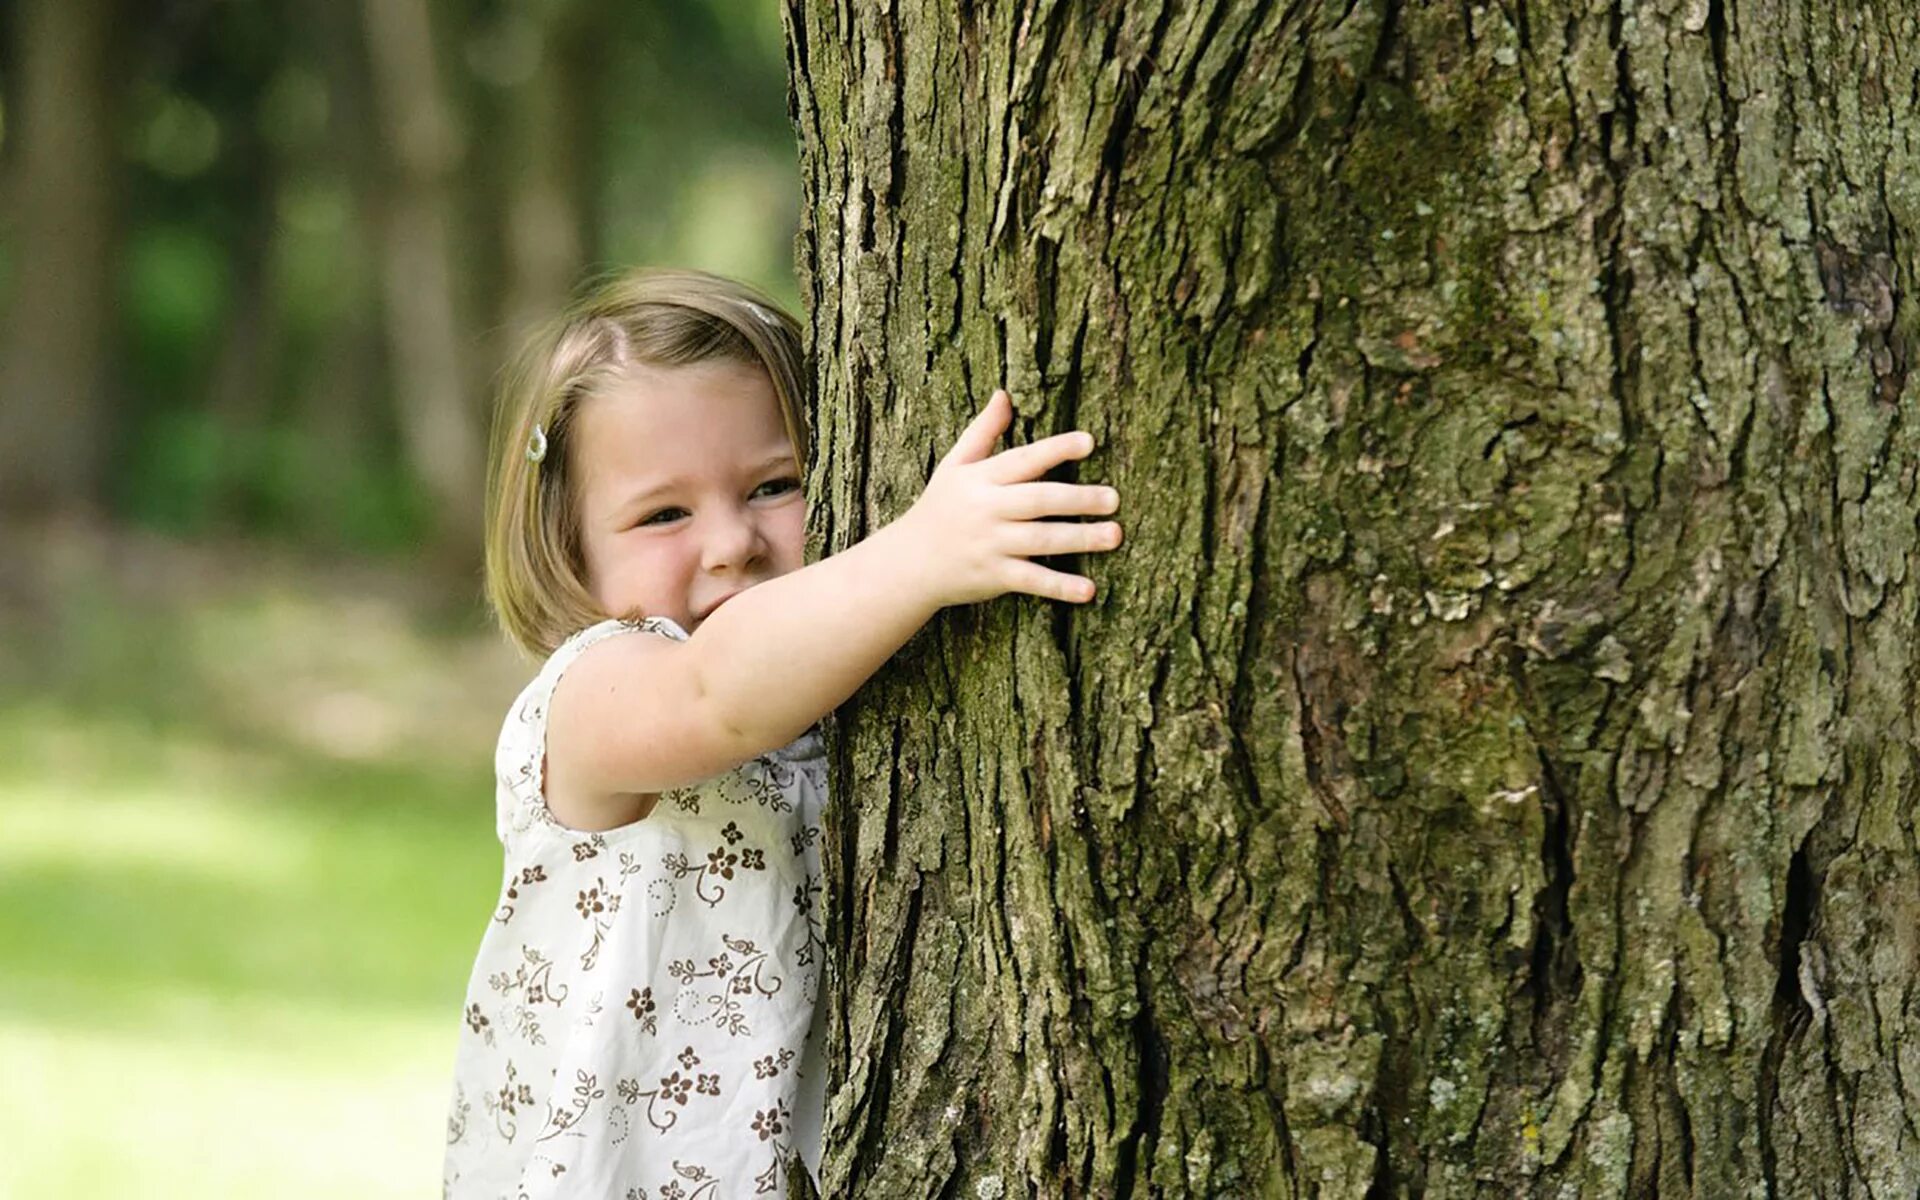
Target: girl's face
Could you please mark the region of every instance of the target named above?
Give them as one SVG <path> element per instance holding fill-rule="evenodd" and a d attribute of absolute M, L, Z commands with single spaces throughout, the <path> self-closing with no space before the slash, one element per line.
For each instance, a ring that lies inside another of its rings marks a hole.
<path fill-rule="evenodd" d="M 571 465 L 578 479 L 582 546 L 589 589 L 605 612 L 669 617 L 690 633 L 719 605 L 741 591 L 803 565 L 805 507 L 794 454 L 770 380 L 760 367 L 717 360 L 680 368 L 635 367 L 617 388 L 585 400 L 575 418 Z"/>

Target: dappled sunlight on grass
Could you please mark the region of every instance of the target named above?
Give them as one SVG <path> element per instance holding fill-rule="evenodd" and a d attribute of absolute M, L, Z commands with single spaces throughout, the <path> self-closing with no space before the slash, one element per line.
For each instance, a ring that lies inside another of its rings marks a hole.
<path fill-rule="evenodd" d="M 8 1152 L 0 1157 L 0 1195 L 19 1197 L 330 1197 L 418 1197 L 436 1194 L 446 1095 L 455 1037 L 452 1020 L 335 1014 L 325 1003 L 295 1006 L 250 1002 L 229 1007 L 213 1006 L 166 1030 L 55 1026 L 0 1013 L 0 1061 L 6 1064 L 7 1086 L 0 1089 L 0 1119 L 8 1130 Z M 188 1010 L 162 1004 L 160 1010 L 184 1018 Z"/>
<path fill-rule="evenodd" d="M 0 625 L 0 917 L 0 1116 L 9 1137 L 0 1161 L 0 1196 L 378 1197 L 435 1195 L 461 998 L 479 938 L 491 913 L 501 869 L 492 816 L 491 741 L 521 669 L 491 635 L 473 627 L 437 630 L 356 580 L 320 586 L 282 574 L 131 601 L 96 577 L 58 606 L 55 629 Z"/>
<path fill-rule="evenodd" d="M 471 805 L 448 804 L 449 782 L 367 770 L 310 771 L 165 739 L 141 771 L 136 737 L 15 711 L 0 722 L 9 743 L 40 748 L 0 779 L 0 1060 L 7 1064 L 0 1119 L 18 1140 L 0 1164 L 0 1195 L 382 1196 L 430 1194 L 436 1176 L 446 1089 L 466 972 L 493 899 L 499 867 L 483 768 L 462 773 Z M 118 748 L 92 761 L 71 760 L 60 748 L 71 739 Z"/>

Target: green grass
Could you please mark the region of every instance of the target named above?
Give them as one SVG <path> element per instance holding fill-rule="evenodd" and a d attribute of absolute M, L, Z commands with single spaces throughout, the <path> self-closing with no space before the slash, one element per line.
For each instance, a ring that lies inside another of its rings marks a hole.
<path fill-rule="evenodd" d="M 101 693 L 102 662 L 71 662 L 36 696 L 0 698 L 0 1197 L 367 1197 L 436 1195 L 447 1095 L 465 980 L 494 900 L 501 860 L 493 832 L 489 747 L 456 719 L 431 754 L 409 751 L 432 738 L 410 729 L 406 745 L 353 759 L 275 732 L 271 719 L 220 698 L 276 695 L 277 679 L 242 681 L 191 666 L 197 642 L 167 634 L 184 615 L 124 613 L 130 628 L 151 620 L 147 636 L 122 637 L 111 657 L 140 671 L 115 702 Z M 504 711 L 492 675 L 473 686 L 475 708 Z M 368 704 L 395 695 L 392 686 L 372 684 Z M 0 655 L 1 668 L 50 657 Z M 314 687 L 288 675 L 285 694 Z M 195 605 L 196 622 L 224 602 Z M 134 641 L 148 649 L 145 659 L 123 653 Z"/>

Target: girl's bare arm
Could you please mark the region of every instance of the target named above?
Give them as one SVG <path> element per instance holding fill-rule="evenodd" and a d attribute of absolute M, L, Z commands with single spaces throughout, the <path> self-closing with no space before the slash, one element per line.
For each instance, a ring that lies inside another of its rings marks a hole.
<path fill-rule="evenodd" d="M 604 828 L 642 814 L 634 798 L 709 778 L 755 756 L 785 745 L 845 700 L 942 607 L 1018 592 L 1078 603 L 1093 598 L 1091 581 L 1035 565 L 1029 557 L 1110 550 L 1121 542 L 1118 524 L 1050 521 L 1039 518 L 1113 513 L 1119 498 L 1109 487 L 1035 481 L 1056 465 L 1091 453 L 1093 438 L 1077 430 L 992 455 L 1011 415 L 1010 399 L 998 391 L 945 457 L 916 505 L 900 519 L 840 554 L 747 589 L 709 616 L 684 644 L 648 634 L 607 639 L 580 656 L 556 690 L 549 717 L 549 774 L 580 828 Z"/>

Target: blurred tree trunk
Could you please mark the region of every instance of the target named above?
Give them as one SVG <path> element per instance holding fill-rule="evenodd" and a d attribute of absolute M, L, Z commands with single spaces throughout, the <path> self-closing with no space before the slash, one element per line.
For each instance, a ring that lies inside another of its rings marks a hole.
<path fill-rule="evenodd" d="M 365 0 L 361 7 L 371 66 L 372 93 L 387 163 L 388 189 L 380 215 L 379 253 L 399 424 L 408 455 L 434 504 L 443 553 L 478 560 L 481 527 L 483 462 L 482 409 L 475 396 L 484 374 L 476 358 L 478 342 L 461 313 L 460 275 L 453 256 L 456 239 L 453 185 L 463 142 L 440 86 L 430 11 L 426 0 Z"/>
<path fill-rule="evenodd" d="M 844 1197 L 1914 1196 L 1920 1176 L 1920 882 L 1914 833 L 1917 422 L 1903 418 L 1920 228 L 1920 5 L 1563 0 L 1518 4 L 843 4 L 788 0 L 789 48 L 809 207 L 801 248 L 819 376 L 815 536 L 836 551 L 905 510 L 972 407 L 1003 379 L 1017 395 L 1019 441 L 1086 426 L 1104 447 L 1079 473 L 1120 487 L 1129 546 L 1090 565 L 1103 599 L 1083 610 L 1013 599 L 944 615 L 841 712 L 827 853 L 835 981 L 826 1192 Z"/>
<path fill-rule="evenodd" d="M 605 116 L 592 105 L 599 63 L 593 7 L 575 0 L 522 5 L 519 14 L 536 49 L 530 71 L 506 86 L 501 97 L 505 169 L 500 178 L 503 200 L 502 220 L 506 255 L 500 326 L 509 332 L 509 341 L 561 308 L 586 264 L 594 160 L 591 151 Z"/>
<path fill-rule="evenodd" d="M 276 275 L 275 242 L 280 191 L 279 165 L 267 151 L 257 130 L 241 125 L 224 150 L 230 161 L 241 157 L 248 165 L 246 176 L 255 182 L 243 195 L 239 225 L 229 251 L 235 294 L 209 380 L 207 407 L 217 423 L 228 451 L 248 462 L 257 463 L 277 414 L 281 355 L 284 339 L 280 285 Z M 263 471 L 227 473 L 218 503 L 223 512 L 247 520 L 258 505 Z"/>
<path fill-rule="evenodd" d="M 0 327 L 0 509 L 87 510 L 100 505 L 108 411 L 106 366 L 114 327 L 112 256 L 117 228 L 115 172 L 122 83 L 115 27 L 120 14 L 113 0 L 22 0 L 9 16 L 19 81 L 10 91 L 19 107 L 8 111 L 11 274 L 4 327 Z"/>
<path fill-rule="evenodd" d="M 295 14 L 295 27 L 309 38 L 329 95 L 324 156 L 328 168 L 339 172 L 353 201 L 344 217 L 341 279 L 349 298 L 325 333 L 327 346 L 297 397 L 299 429 L 315 451 L 308 466 L 318 473 L 317 488 L 345 502 L 345 490 L 365 483 L 369 465 L 390 462 L 380 449 L 384 432 L 397 425 L 379 399 L 387 391 L 380 322 L 376 319 L 378 283 L 371 276 L 382 258 L 377 223 L 385 207 L 384 158 L 373 100 L 366 41 L 357 14 L 332 0 L 305 0 Z M 367 304 L 353 302 L 364 294 Z"/>

